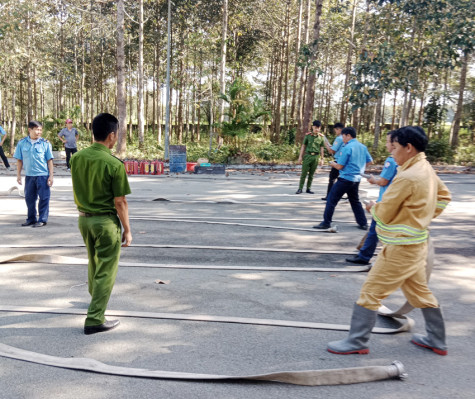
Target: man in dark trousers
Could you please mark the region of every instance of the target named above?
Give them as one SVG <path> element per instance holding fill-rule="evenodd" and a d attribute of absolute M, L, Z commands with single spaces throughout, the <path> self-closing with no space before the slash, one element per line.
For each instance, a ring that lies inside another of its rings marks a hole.
<path fill-rule="evenodd" d="M 370 260 L 374 254 L 378 241 L 376 230 L 376 221 L 373 219 L 363 245 L 360 249 L 358 254 L 351 257 L 346 258 L 347 263 L 348 262 L 359 264 L 369 264 Z M 391 183 L 397 172 L 397 165 L 392 155 L 385 160 L 382 172 L 378 177 L 371 175 L 368 179 L 369 183 L 380 186 L 379 195 L 377 201 L 379 203 L 382 199 L 383 195 Z M 391 132 L 387 133 L 386 148 L 391 153 L 393 145 L 391 141 Z"/>
<path fill-rule="evenodd" d="M 324 151 L 324 141 L 323 136 L 320 132 L 321 128 L 321 121 L 315 120 L 312 124 L 312 131 L 306 135 L 303 142 L 298 160 L 298 163 L 302 163 L 302 169 L 299 183 L 299 187 L 296 193 L 301 195 L 305 181 L 307 177 L 307 186 L 306 193 L 313 194 L 311 187 L 313 181 L 313 177 L 318 165 L 319 155 L 321 165 L 323 165 Z"/>
<path fill-rule="evenodd" d="M 91 300 L 83 332 L 87 335 L 110 330 L 120 325 L 118 320 L 107 321 L 104 316 L 115 281 L 120 255 L 121 241 L 123 247 L 129 246 L 132 241 L 128 212 L 128 205 L 125 196 L 131 193 L 124 164 L 110 153 L 118 138 L 118 120 L 112 115 L 104 113 L 95 117 L 92 124 L 92 129 L 95 142 L 89 147 L 74 154 L 71 159 L 71 169 L 74 197 L 79 213 L 78 226 L 88 251 L 88 288 L 91 296 Z M 121 236 L 121 223 L 124 230 Z"/>
<path fill-rule="evenodd" d="M 361 179 L 361 174 L 364 173 L 366 166 L 372 163 L 372 159 L 366 147 L 356 139 L 356 130 L 352 127 L 347 127 L 342 130 L 342 137 L 345 144 L 340 151 L 338 155 L 338 162 L 331 162 L 330 165 L 341 172 L 337 181 L 333 186 L 329 194 L 324 213 L 324 220 L 318 225 L 313 227 L 317 229 L 328 229 L 331 225 L 333 215 L 336 205 L 346 192 L 351 206 L 359 229 L 366 230 L 368 229 L 366 216 L 360 201 L 358 192 Z"/>
<path fill-rule="evenodd" d="M 65 146 L 67 171 L 71 170 L 70 169 L 70 159 L 73 154 L 77 152 L 77 139 L 79 135 L 78 130 L 73 127 L 73 121 L 70 119 L 66 119 L 66 127 L 61 130 L 58 134 L 59 139 L 62 141 Z"/>
<path fill-rule="evenodd" d="M 21 225 L 25 226 L 42 227 L 47 225 L 49 215 L 50 189 L 53 186 L 54 174 L 52 148 L 50 142 L 41 137 L 43 128 L 41 123 L 37 121 L 30 121 L 28 125 L 28 136 L 20 140 L 17 145 L 14 156 L 17 160 L 17 182 L 20 186 L 22 183 L 21 173 L 23 168 L 25 169 L 25 200 L 28 210 L 26 222 Z M 36 205 L 38 200 L 38 216 Z"/>
<path fill-rule="evenodd" d="M 344 127 L 343 123 L 335 123 L 334 127 L 334 131 L 336 136 L 332 146 L 325 137 L 325 145 L 327 149 L 334 157 L 335 162 L 338 162 L 338 154 L 342 146 L 344 145 L 343 140 L 341 133 Z M 337 168 L 331 167 L 329 177 L 329 181 L 327 189 L 327 193 L 325 197 L 321 198 L 324 201 L 326 201 L 329 193 L 330 193 L 332 187 L 339 175 L 339 171 Z"/>

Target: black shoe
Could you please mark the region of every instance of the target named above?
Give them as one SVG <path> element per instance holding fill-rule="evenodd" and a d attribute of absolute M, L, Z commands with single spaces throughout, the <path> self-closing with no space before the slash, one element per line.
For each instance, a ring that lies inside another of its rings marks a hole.
<path fill-rule="evenodd" d="M 357 228 L 363 230 L 367 231 L 368 229 L 368 225 L 365 225 L 361 226 L 363 225 L 358 225 Z"/>
<path fill-rule="evenodd" d="M 29 226 L 34 225 L 38 222 L 26 222 L 20 225 L 24 227 L 26 226 Z"/>
<path fill-rule="evenodd" d="M 295 194 L 301 194 L 302 193 L 302 189 L 298 189 Z"/>
<path fill-rule="evenodd" d="M 328 225 L 327 225 L 322 222 L 323 223 L 318 224 L 320 225 L 313 226 L 313 228 L 318 229 L 328 229 L 332 226 Z"/>
<path fill-rule="evenodd" d="M 115 328 L 120 324 L 120 320 L 116 320 L 108 321 L 106 320 L 104 324 L 93 326 L 85 326 L 84 329 L 84 333 L 85 335 L 89 335 L 101 332 L 105 332 L 111 330 Z"/>
<path fill-rule="evenodd" d="M 367 261 L 359 257 L 359 255 L 355 255 L 355 256 L 348 258 L 346 258 L 346 261 L 352 263 L 365 265 L 369 264 L 369 261 Z"/>
<path fill-rule="evenodd" d="M 322 197 L 321 200 L 323 201 L 327 201 L 327 197 Z"/>
<path fill-rule="evenodd" d="M 47 223 L 45 222 L 38 222 L 34 224 L 33 227 L 42 227 L 47 225 Z"/>
<path fill-rule="evenodd" d="M 314 192 L 307 188 L 306 193 L 310 194 L 314 194 Z"/>

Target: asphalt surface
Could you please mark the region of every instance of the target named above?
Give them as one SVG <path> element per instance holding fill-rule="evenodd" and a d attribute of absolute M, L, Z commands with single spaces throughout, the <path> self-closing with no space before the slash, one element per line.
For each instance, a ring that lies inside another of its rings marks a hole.
<path fill-rule="evenodd" d="M 286 370 L 327 369 L 389 364 L 396 359 L 403 363 L 409 376 L 405 381 L 393 380 L 341 386 L 306 387 L 270 382 L 199 382 L 145 379 L 105 375 L 46 366 L 0 357 L 0 398 L 309 398 L 424 398 L 474 398 L 475 278 L 474 257 L 475 221 L 475 183 L 471 174 L 440 175 L 453 193 L 453 201 L 444 213 L 432 223 L 431 232 L 436 248 L 436 266 L 429 284 L 444 310 L 450 355 L 443 357 L 410 344 L 411 333 L 388 335 L 372 334 L 369 355 L 338 356 L 326 352 L 326 342 L 346 337 L 346 332 L 283 327 L 122 317 L 120 327 L 110 332 L 88 336 L 83 335 L 84 316 L 0 312 L 0 343 L 52 356 L 92 358 L 110 365 L 155 370 L 234 375 L 265 373 Z M 121 260 L 127 262 L 191 265 L 287 267 L 289 271 L 171 269 L 121 266 L 109 305 L 109 310 L 196 314 L 347 324 L 366 273 L 291 271 L 293 267 L 346 267 L 345 254 L 354 252 L 364 232 L 358 229 L 348 203 L 339 203 L 334 218 L 339 230 L 337 234 L 300 230 L 309 228 L 321 221 L 325 203 L 320 200 L 326 190 L 327 172 L 319 170 L 314 181 L 314 194 L 295 195 L 298 173 L 280 170 L 272 172 L 230 172 L 229 176 L 183 175 L 129 177 L 133 193 L 128 197 L 134 241 L 132 247 L 123 249 Z M 57 164 L 48 224 L 45 228 L 20 227 L 26 216 L 26 206 L 17 189 L 8 194 L 9 188 L 16 186 L 15 172 L 0 171 L 0 258 L 33 252 L 87 258 L 78 229 L 70 178 L 63 165 Z M 88 309 L 87 266 L 27 263 L 0 264 L 0 306 L 16 306 Z M 253 248 L 262 250 L 246 251 L 213 248 L 150 248 L 138 244 Z M 409 315 L 416 321 L 413 332 L 425 332 L 421 311 L 415 310 Z M 394 309 L 405 301 L 400 291 L 384 302 Z M 377 188 L 362 182 L 361 195 L 376 198 Z M 304 251 L 323 249 L 344 254 L 316 254 Z M 41 245 L 37 248 L 5 248 L 14 244 Z M 300 249 L 299 253 L 265 251 L 271 249 Z M 386 326 L 381 317 L 377 325 Z"/>

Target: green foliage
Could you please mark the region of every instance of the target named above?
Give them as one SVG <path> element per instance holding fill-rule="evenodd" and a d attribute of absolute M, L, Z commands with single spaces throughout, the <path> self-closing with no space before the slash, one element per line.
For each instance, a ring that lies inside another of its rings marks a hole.
<path fill-rule="evenodd" d="M 125 159 L 142 160 L 160 160 L 164 158 L 164 150 L 157 142 L 157 137 L 152 134 L 151 132 L 147 132 L 147 134 L 144 134 L 144 143 L 142 148 L 140 148 L 137 134 L 132 141 L 133 142 L 128 143 L 126 152 Z"/>
<path fill-rule="evenodd" d="M 430 97 L 428 104 L 424 108 L 424 125 L 431 128 L 441 123 L 445 117 L 446 111 L 440 103 L 440 96 L 434 95 Z"/>
<path fill-rule="evenodd" d="M 254 155 L 257 162 L 267 161 L 278 162 L 284 162 L 295 161 L 298 157 L 299 148 L 295 145 L 283 144 L 277 145 L 268 141 L 267 143 L 263 143 L 253 148 L 248 149 L 248 153 L 249 152 Z"/>
<path fill-rule="evenodd" d="M 458 148 L 456 153 L 454 157 L 456 163 L 464 165 L 473 166 L 475 165 L 475 145 L 473 144 L 471 145 L 465 146 L 461 146 Z"/>
<path fill-rule="evenodd" d="M 186 144 L 187 150 L 187 159 L 191 162 L 195 162 L 200 158 L 208 158 L 208 154 L 209 148 L 210 147 L 205 144 L 197 143 L 188 143 Z"/>
<path fill-rule="evenodd" d="M 454 159 L 454 151 L 446 139 L 442 139 L 438 140 L 433 140 L 429 141 L 428 145 L 425 152 L 427 157 L 428 161 L 432 163 L 452 163 Z"/>
<path fill-rule="evenodd" d="M 351 93 L 349 100 L 352 105 L 352 111 L 365 106 L 373 99 L 381 97 L 383 92 L 391 89 L 394 84 L 394 76 L 387 72 L 391 69 L 389 67 L 393 60 L 396 53 L 388 42 L 384 42 L 379 47 L 376 52 L 371 52 L 366 50 L 362 51 L 356 64 L 353 69 L 352 78 L 350 82 Z"/>
<path fill-rule="evenodd" d="M 241 79 L 237 79 L 231 83 L 227 93 L 220 96 L 230 106 L 226 114 L 229 120 L 217 125 L 220 129 L 223 136 L 244 138 L 250 130 L 250 124 L 254 123 L 261 117 L 269 114 L 265 108 L 263 102 L 256 95 L 252 95 L 252 87 L 247 83 Z"/>
<path fill-rule="evenodd" d="M 295 144 L 296 136 L 296 130 L 298 130 L 294 127 L 287 130 L 284 134 L 283 138 L 283 142 L 286 144 L 293 145 Z"/>

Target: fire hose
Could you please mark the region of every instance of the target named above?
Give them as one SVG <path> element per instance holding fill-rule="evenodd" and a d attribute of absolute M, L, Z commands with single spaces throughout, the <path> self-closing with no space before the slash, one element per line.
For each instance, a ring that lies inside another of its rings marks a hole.
<path fill-rule="evenodd" d="M 285 371 L 264 374 L 233 376 L 162 371 L 112 366 L 87 358 L 66 358 L 56 357 L 12 347 L 4 344 L 0 344 L 0 356 L 45 365 L 70 369 L 90 371 L 98 373 L 134 377 L 197 381 L 234 381 L 241 380 L 270 381 L 309 386 L 350 384 L 374 381 L 393 378 L 405 379 L 407 375 L 401 362 L 397 361 L 388 366 L 376 366 L 323 370 Z M 208 315 L 188 315 L 122 311 L 108 311 L 106 314 L 124 317 L 136 317 L 162 319 L 172 319 L 261 325 L 265 325 L 333 330 L 348 330 L 349 326 L 320 323 L 314 323 L 291 321 L 212 316 Z M 87 264 L 87 259 L 81 259 L 56 255 L 28 254 L 0 260 L 0 263 L 22 262 L 32 262 L 62 264 Z M 0 311 L 28 313 L 84 314 L 84 310 L 76 309 L 56 309 L 25 307 L 15 307 L 1 306 Z M 413 321 L 405 316 L 395 315 L 395 319 L 402 320 L 400 327 L 395 329 L 378 327 L 373 330 L 374 333 L 393 333 L 410 330 Z M 141 267 L 147 267 L 147 264 L 138 264 L 122 262 L 122 266 Z M 320 271 L 338 271 L 334 268 L 311 268 Z M 162 267 L 159 265 L 148 265 L 148 267 Z"/>
<path fill-rule="evenodd" d="M 405 379 L 407 375 L 401 362 L 395 360 L 390 366 L 375 366 L 322 370 L 286 371 L 263 374 L 235 376 L 176 372 L 141 369 L 108 365 L 90 358 L 65 358 L 47 355 L 15 348 L 4 344 L 0 344 L 0 356 L 39 364 L 68 369 L 88 371 L 102 374 L 159 379 L 196 381 L 229 381 L 244 380 L 271 381 L 299 385 L 312 386 L 349 384 L 375 381 L 393 378 Z"/>

